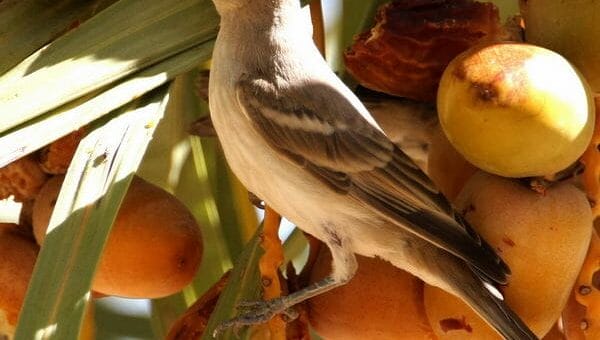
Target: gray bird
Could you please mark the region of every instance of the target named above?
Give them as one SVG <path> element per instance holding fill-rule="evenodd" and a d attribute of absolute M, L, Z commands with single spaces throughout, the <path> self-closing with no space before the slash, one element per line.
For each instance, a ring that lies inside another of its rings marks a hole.
<path fill-rule="evenodd" d="M 506 306 L 494 285 L 507 283 L 509 268 L 452 208 L 428 178 L 384 133 L 361 102 L 333 73 L 314 45 L 297 0 L 213 0 L 222 19 L 213 54 L 209 91 L 211 117 L 229 165 L 243 184 L 275 210 L 302 229 L 323 241 L 332 252 L 332 273 L 323 280 L 286 297 L 251 304 L 251 308 L 221 327 L 265 322 L 278 313 L 291 313 L 290 307 L 304 300 L 344 284 L 352 278 L 357 268 L 355 253 L 372 257 L 377 256 L 414 275 L 461 298 L 507 339 L 537 339 L 515 313 Z"/>

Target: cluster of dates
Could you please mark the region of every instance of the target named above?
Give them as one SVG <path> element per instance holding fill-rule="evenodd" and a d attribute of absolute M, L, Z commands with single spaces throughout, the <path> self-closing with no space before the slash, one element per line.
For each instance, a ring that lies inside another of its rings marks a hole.
<path fill-rule="evenodd" d="M 380 8 L 373 28 L 357 37 L 345 55 L 347 69 L 363 87 L 392 95 L 435 104 L 439 123 L 430 134 L 427 163 L 424 169 L 456 208 L 509 265 L 512 271 L 508 284 L 500 288 L 507 303 L 541 339 L 600 339 L 600 241 L 592 223 L 600 212 L 596 203 L 600 196 L 600 134 L 594 132 L 596 106 L 594 96 L 600 89 L 600 44 L 596 41 L 600 31 L 591 14 L 600 10 L 600 5 L 592 1 L 564 1 L 524 0 L 520 2 L 521 16 L 501 26 L 498 10 L 492 3 L 481 3 L 469 0 L 412 0 L 391 2 Z M 312 325 L 327 339 L 367 338 L 388 339 L 500 339 L 499 335 L 461 300 L 377 259 L 359 258 L 359 273 L 348 285 L 310 300 L 309 313 Z M 328 272 L 328 254 L 323 250 L 312 272 L 314 282 Z"/>
<path fill-rule="evenodd" d="M 202 239 L 198 225 L 189 210 L 172 195 L 160 188 L 136 176 L 132 181 L 117 216 L 99 264 L 93 283 L 92 289 L 95 297 L 114 296 L 133 298 L 159 298 L 178 292 L 192 280 L 200 264 L 202 253 Z M 0 200 L 10 197 L 23 204 L 19 224 L 0 224 L 0 247 L 2 254 L 0 258 L 0 337 L 12 338 L 40 247 L 44 241 L 50 218 L 56 204 L 63 180 L 78 144 L 85 134 L 84 129 L 72 133 L 54 142 L 40 151 L 20 159 L 0 169 Z"/>

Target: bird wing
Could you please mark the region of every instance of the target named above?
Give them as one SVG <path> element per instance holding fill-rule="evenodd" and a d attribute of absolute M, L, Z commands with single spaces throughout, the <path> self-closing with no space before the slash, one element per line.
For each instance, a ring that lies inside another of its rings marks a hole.
<path fill-rule="evenodd" d="M 339 193 L 350 195 L 394 223 L 463 259 L 479 272 L 498 283 L 505 283 L 509 269 L 490 247 L 468 225 L 459 215 L 455 214 L 450 204 L 421 170 L 375 126 L 370 123 L 368 113 L 356 107 L 350 98 L 326 82 L 306 81 L 295 84 L 281 81 L 277 82 L 258 77 L 244 76 L 236 86 L 237 99 L 242 110 L 255 128 L 271 146 L 292 161 L 305 168 Z"/>

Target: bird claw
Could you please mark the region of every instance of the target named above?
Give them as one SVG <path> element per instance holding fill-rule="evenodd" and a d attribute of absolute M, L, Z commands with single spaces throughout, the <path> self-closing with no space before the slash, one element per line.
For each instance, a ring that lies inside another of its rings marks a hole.
<path fill-rule="evenodd" d="M 284 321 L 288 322 L 297 318 L 299 314 L 296 310 L 287 306 L 285 298 L 278 298 L 266 301 L 242 301 L 235 307 L 242 312 L 236 317 L 218 325 L 213 333 L 214 338 L 226 330 L 233 327 L 235 333 L 237 333 L 241 327 L 263 323 L 268 321 L 276 315 L 281 313 L 284 317 Z"/>

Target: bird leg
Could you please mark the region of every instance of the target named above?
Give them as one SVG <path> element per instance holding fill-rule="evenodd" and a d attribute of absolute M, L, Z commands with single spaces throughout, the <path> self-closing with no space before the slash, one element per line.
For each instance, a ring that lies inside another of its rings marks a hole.
<path fill-rule="evenodd" d="M 284 314 L 290 321 L 296 318 L 299 314 L 291 307 L 308 299 L 326 292 L 334 288 L 346 284 L 354 275 L 357 268 L 357 263 L 354 253 L 344 243 L 340 238 L 334 235 L 333 242 L 327 242 L 332 254 L 332 263 L 333 271 L 329 276 L 302 289 L 289 295 L 265 301 L 255 301 L 243 302 L 238 305 L 241 314 L 234 318 L 219 324 L 212 335 L 215 337 L 223 331 L 231 327 L 235 329 L 244 326 L 263 323 L 269 320 L 277 314 Z"/>
<path fill-rule="evenodd" d="M 213 334 L 215 337 L 223 331 L 231 327 L 235 328 L 267 322 L 273 317 L 278 314 L 284 314 L 290 322 L 299 315 L 292 307 L 296 304 L 339 286 L 345 282 L 335 281 L 331 276 L 326 278 L 311 285 L 303 289 L 286 296 L 266 301 L 254 301 L 242 302 L 237 306 L 243 313 L 234 318 L 218 325 Z"/>

